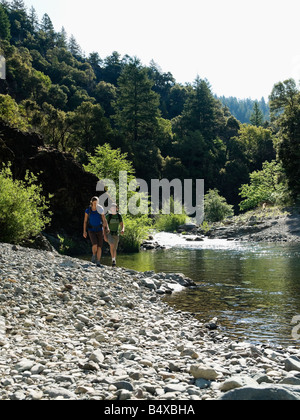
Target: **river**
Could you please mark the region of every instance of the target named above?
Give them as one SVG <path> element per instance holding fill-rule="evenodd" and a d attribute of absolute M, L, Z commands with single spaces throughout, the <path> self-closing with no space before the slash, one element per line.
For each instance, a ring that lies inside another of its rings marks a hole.
<path fill-rule="evenodd" d="M 134 255 L 119 255 L 117 265 L 140 271 L 173 272 L 183 273 L 194 280 L 198 285 L 196 289 L 188 290 L 175 294 L 164 299 L 172 306 L 181 310 L 191 312 L 200 320 L 208 321 L 214 317 L 218 317 L 221 327 L 231 338 L 242 339 L 255 343 L 264 343 L 279 345 L 299 345 L 300 341 L 296 341 L 292 337 L 292 321 L 293 317 L 300 315 L 300 245 L 248 243 L 220 240 L 211 240 L 207 239 L 202 242 L 186 242 L 181 236 L 163 233 L 156 236 L 160 243 L 167 246 L 167 250 L 142 252 Z M 103 263 L 110 263 L 107 257 Z"/>

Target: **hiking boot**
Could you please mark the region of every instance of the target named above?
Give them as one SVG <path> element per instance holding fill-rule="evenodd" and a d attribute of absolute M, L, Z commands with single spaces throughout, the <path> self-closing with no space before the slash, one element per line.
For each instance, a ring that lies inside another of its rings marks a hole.
<path fill-rule="evenodd" d="M 112 263 L 112 267 L 116 267 L 116 261 L 113 261 Z"/>
<path fill-rule="evenodd" d="M 93 264 L 96 264 L 96 255 L 93 255 L 91 261 Z"/>
<path fill-rule="evenodd" d="M 97 267 L 102 268 L 101 261 L 97 261 Z"/>

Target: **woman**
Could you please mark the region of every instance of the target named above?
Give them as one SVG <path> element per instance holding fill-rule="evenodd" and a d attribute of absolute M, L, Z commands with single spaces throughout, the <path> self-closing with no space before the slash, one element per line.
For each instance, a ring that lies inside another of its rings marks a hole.
<path fill-rule="evenodd" d="M 105 241 L 109 243 L 112 260 L 112 266 L 115 267 L 116 265 L 117 252 L 119 241 L 119 227 L 121 227 L 121 234 L 123 235 L 125 231 L 125 228 L 122 216 L 118 213 L 118 209 L 116 204 L 112 204 L 109 214 L 106 217 L 107 223 L 107 227 L 104 231 L 104 237 Z"/>
<path fill-rule="evenodd" d="M 109 231 L 104 213 L 104 209 L 99 205 L 99 201 L 98 197 L 93 197 L 90 202 L 90 206 L 85 212 L 84 222 L 83 229 L 83 234 L 84 238 L 87 238 L 87 232 L 88 232 L 92 245 L 92 252 L 93 254 L 92 259 L 92 263 L 97 264 L 98 267 L 101 267 L 101 261 L 103 242 L 103 227 Z"/>

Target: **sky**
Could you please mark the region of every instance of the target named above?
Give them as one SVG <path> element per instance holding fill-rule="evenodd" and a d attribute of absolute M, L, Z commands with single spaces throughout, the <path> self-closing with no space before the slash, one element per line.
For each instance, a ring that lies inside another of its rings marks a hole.
<path fill-rule="evenodd" d="M 69 36 L 73 34 L 86 55 L 97 51 L 102 59 L 117 51 L 122 55 L 137 56 L 145 66 L 152 60 L 159 65 L 163 72 L 171 72 L 178 83 L 192 83 L 197 76 L 210 82 L 213 92 L 219 96 L 259 99 L 263 97 L 268 98 L 275 83 L 292 77 L 300 81 L 300 53 L 299 32 L 300 0 L 132 0 L 24 0 L 25 5 L 29 8 L 34 7 L 40 19 L 45 12 L 50 16 L 56 31 L 60 31 L 63 25 Z"/>

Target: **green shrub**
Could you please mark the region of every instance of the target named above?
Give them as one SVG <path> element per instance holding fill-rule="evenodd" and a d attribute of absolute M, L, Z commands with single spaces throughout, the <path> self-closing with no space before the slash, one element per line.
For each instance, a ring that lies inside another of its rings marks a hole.
<path fill-rule="evenodd" d="M 155 225 L 155 229 L 159 231 L 169 232 L 173 232 L 178 230 L 179 226 L 180 226 L 186 223 L 187 216 L 184 214 L 176 214 L 170 213 L 172 214 L 163 214 L 159 215 L 156 221 Z"/>
<path fill-rule="evenodd" d="M 209 190 L 208 194 L 205 195 L 205 201 L 204 205 L 205 209 L 205 221 L 212 222 L 218 222 L 222 221 L 226 218 L 234 215 L 233 206 L 228 204 L 225 198 L 219 195 L 219 191 L 215 189 L 213 190 Z"/>
<path fill-rule="evenodd" d="M 77 248 L 77 244 L 73 239 L 57 234 L 58 240 L 59 238 L 60 245 L 58 250 L 60 254 L 65 255 L 72 255 Z"/>
<path fill-rule="evenodd" d="M 45 214 L 48 209 L 48 202 L 42 194 L 42 186 L 37 184 L 37 177 L 27 172 L 24 181 L 18 180 L 14 180 L 12 174 L 10 165 L 4 166 L 0 173 L 0 241 L 18 244 L 25 240 L 38 235 L 50 221 L 51 213 Z"/>
<path fill-rule="evenodd" d="M 202 230 L 202 232 L 204 235 L 208 235 L 207 234 L 211 229 L 211 227 L 207 221 L 203 221 L 202 225 L 200 226 Z"/>
<path fill-rule="evenodd" d="M 155 225 L 155 229 L 159 231 L 170 232 L 176 232 L 180 226 L 185 224 L 187 220 L 187 216 L 181 202 L 175 201 L 173 197 L 171 197 L 169 203 L 168 201 L 163 204 L 163 208 L 161 213 L 156 219 Z M 181 210 L 182 214 L 176 214 L 181 212 Z"/>
<path fill-rule="evenodd" d="M 128 215 L 123 217 L 125 228 L 125 234 L 120 236 L 120 247 L 122 251 L 128 253 L 132 253 L 139 252 L 142 244 L 145 239 L 147 239 L 152 223 L 150 219 L 149 219 L 147 215 L 137 216 L 130 216 Z"/>
<path fill-rule="evenodd" d="M 240 204 L 240 208 L 242 211 L 254 209 L 265 202 L 273 205 L 277 204 L 280 205 L 289 203 L 290 199 L 290 194 L 287 183 L 287 179 L 283 169 L 282 164 L 275 161 L 270 162 L 265 162 L 263 165 L 262 171 L 255 171 L 250 174 L 250 184 L 244 184 L 240 189 L 240 196 L 244 199 Z"/>

